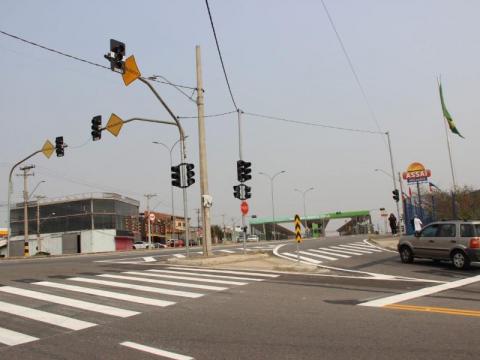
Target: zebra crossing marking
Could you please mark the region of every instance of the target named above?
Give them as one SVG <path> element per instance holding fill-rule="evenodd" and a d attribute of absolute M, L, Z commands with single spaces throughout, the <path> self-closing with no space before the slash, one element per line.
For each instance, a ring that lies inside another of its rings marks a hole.
<path fill-rule="evenodd" d="M 228 274 L 245 275 L 257 276 L 262 277 L 266 277 L 275 278 L 279 276 L 278 274 L 273 274 L 254 272 L 249 272 L 232 270 L 214 269 L 193 268 L 185 267 L 168 267 L 168 269 L 176 269 L 188 271 L 198 271 L 210 273 L 224 273 Z"/>
<path fill-rule="evenodd" d="M 368 253 L 370 254 L 374 252 L 372 251 L 363 249 L 359 249 L 359 248 L 347 245 L 345 245 L 341 244 L 343 245 L 338 245 L 338 247 L 351 250 L 362 253 Z"/>
<path fill-rule="evenodd" d="M 353 250 L 348 249 L 344 248 L 342 248 L 335 246 L 331 246 L 329 247 L 335 251 L 336 251 L 353 255 L 364 255 L 364 253 L 360 252 L 356 252 Z"/>
<path fill-rule="evenodd" d="M 18 332 L 3 328 L 0 327 L 0 343 L 5 344 L 3 345 L 13 346 L 22 344 L 34 341 L 39 340 L 38 338 Z"/>
<path fill-rule="evenodd" d="M 146 271 L 150 273 L 146 274 L 152 276 L 151 272 L 152 273 L 173 273 L 183 275 L 194 275 L 200 277 L 208 277 L 226 279 L 240 280 L 255 281 L 262 281 L 265 279 L 251 278 L 241 277 L 237 276 L 217 275 L 192 273 L 179 271 L 159 270 L 155 269 L 151 269 Z"/>
<path fill-rule="evenodd" d="M 95 326 L 98 324 L 75 319 L 68 317 L 47 312 L 40 310 L 18 305 L 0 301 L 0 312 L 4 312 L 12 315 L 16 315 L 22 317 L 54 325 L 65 328 L 71 330 L 80 330 Z"/>
<path fill-rule="evenodd" d="M 29 290 L 8 286 L 0 287 L 0 291 L 5 293 L 32 298 L 49 302 L 67 306 L 114 316 L 125 318 L 139 314 L 139 312 L 122 309 L 80 300 L 48 294 L 36 291 Z"/>
<path fill-rule="evenodd" d="M 205 279 L 201 278 L 197 278 L 189 276 L 180 276 L 164 274 L 159 273 L 155 272 L 155 277 L 160 277 L 173 279 L 184 280 L 188 280 L 200 282 L 215 283 L 219 284 L 232 285 L 247 285 L 247 283 L 246 282 L 242 282 L 226 280 Z M 152 271 L 154 270 L 153 268 Z"/>
<path fill-rule="evenodd" d="M 330 256 L 322 255 L 310 252 L 311 251 L 299 251 L 300 254 L 304 254 L 305 255 L 317 257 L 322 259 L 334 261 L 338 259 Z"/>
<path fill-rule="evenodd" d="M 351 256 L 338 253 L 336 253 L 332 250 L 333 251 L 328 251 L 320 250 L 321 248 L 319 249 L 310 249 L 309 251 L 315 252 L 317 253 L 321 253 L 323 254 L 335 256 L 343 258 L 351 258 Z"/>
<path fill-rule="evenodd" d="M 316 264 L 320 264 L 323 262 L 321 261 L 320 261 L 306 257 L 302 256 L 299 256 L 300 259 L 310 263 Z M 297 259 L 297 255 L 289 252 L 285 252 L 281 254 L 284 255 L 291 257 L 295 259 Z"/>

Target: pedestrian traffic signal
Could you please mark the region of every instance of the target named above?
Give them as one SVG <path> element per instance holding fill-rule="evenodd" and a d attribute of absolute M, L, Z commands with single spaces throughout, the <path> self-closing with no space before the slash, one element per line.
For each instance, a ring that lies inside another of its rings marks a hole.
<path fill-rule="evenodd" d="M 185 164 L 186 168 L 186 174 L 187 182 L 186 187 L 188 187 L 194 184 L 195 183 L 195 179 L 194 178 L 195 172 L 193 171 L 194 167 L 194 164 L 188 163 L 189 164 Z"/>
<path fill-rule="evenodd" d="M 397 202 L 399 202 L 399 193 L 398 189 L 394 189 L 392 192 L 393 196 L 393 199 Z"/>
<path fill-rule="evenodd" d="M 171 176 L 172 180 L 171 184 L 176 187 L 181 187 L 181 179 L 180 166 L 172 166 L 171 169 Z"/>
<path fill-rule="evenodd" d="M 234 197 L 238 199 L 240 199 L 241 194 L 240 193 L 241 189 L 240 191 L 240 185 L 235 185 L 234 187 L 233 185 L 234 193 Z"/>
<path fill-rule="evenodd" d="M 110 39 L 110 53 L 105 55 L 105 58 L 109 60 L 110 62 L 111 70 L 113 71 L 118 70 L 123 73 L 124 69 L 124 63 L 123 59 L 125 55 L 125 44 L 119 41 L 112 39 Z"/>
<path fill-rule="evenodd" d="M 61 137 L 56 137 L 55 142 L 55 148 L 57 157 L 63 157 L 64 155 L 64 143 L 63 136 L 59 136 Z"/>
<path fill-rule="evenodd" d="M 247 162 L 242 160 L 238 160 L 237 163 L 237 177 L 238 181 L 242 182 L 242 183 L 252 179 L 251 172 L 252 172 L 251 167 L 251 162 Z"/>
<path fill-rule="evenodd" d="M 101 115 L 99 115 L 94 117 L 93 117 L 91 121 L 92 124 L 91 127 L 92 132 L 91 133 L 93 142 L 101 139 L 101 135 L 102 119 Z"/>

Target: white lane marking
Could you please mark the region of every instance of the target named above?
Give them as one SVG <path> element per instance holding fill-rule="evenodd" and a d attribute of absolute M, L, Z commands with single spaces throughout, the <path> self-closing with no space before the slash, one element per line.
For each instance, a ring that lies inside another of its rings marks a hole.
<path fill-rule="evenodd" d="M 127 341 L 120 343 L 120 345 L 131 348 L 137 350 L 143 351 L 154 355 L 157 355 L 175 360 L 194 360 L 194 358 L 189 356 L 179 354 L 144 345 L 128 341 Z"/>
<path fill-rule="evenodd" d="M 159 273 L 155 276 L 157 277 L 174 279 L 181 280 L 188 280 L 200 282 L 212 283 L 230 285 L 245 285 L 248 283 L 242 282 L 233 281 L 221 280 L 207 279 L 191 277 L 192 276 L 180 276 L 164 274 Z M 153 270 L 148 270 L 151 271 L 155 271 Z"/>
<path fill-rule="evenodd" d="M 194 275 L 200 277 L 218 278 L 223 279 L 241 280 L 254 281 L 263 281 L 266 279 L 251 278 L 235 276 L 216 275 L 208 274 L 190 273 L 192 272 L 180 271 L 160 270 L 154 269 L 150 269 L 146 271 L 150 273 L 146 273 L 142 274 L 145 275 L 154 276 L 149 272 L 161 273 L 165 273 L 183 275 L 190 275 L 188 276 Z"/>
<path fill-rule="evenodd" d="M 87 278 L 75 277 L 71 277 L 73 278 L 68 278 L 68 280 L 80 282 L 110 286 L 129 289 L 162 294 L 176 296 L 191 298 L 198 298 L 203 296 L 205 294 L 190 292 L 173 290 L 140 285 L 133 284 L 129 283 L 117 282 L 101 280 Z"/>
<path fill-rule="evenodd" d="M 368 239 L 366 239 L 362 241 L 364 242 L 364 243 L 368 245 L 382 250 L 388 252 L 390 252 L 398 254 L 398 253 L 399 252 L 395 251 L 381 247 L 375 244 L 370 243 Z"/>
<path fill-rule="evenodd" d="M 333 251 L 328 251 L 313 249 L 309 249 L 309 251 L 310 251 L 323 254 L 340 257 L 345 258 L 351 258 L 351 256 L 346 255 L 338 253 L 336 253 L 332 250 Z"/>
<path fill-rule="evenodd" d="M 317 257 L 319 258 L 334 261 L 339 259 L 331 257 L 324 255 L 317 254 L 307 251 L 299 251 L 300 254 L 304 254 L 305 255 Z"/>
<path fill-rule="evenodd" d="M 349 245 L 339 245 L 334 248 L 340 248 L 342 249 L 354 251 L 359 253 L 368 254 L 372 254 L 373 252 L 371 251 L 360 249 L 348 246 Z"/>
<path fill-rule="evenodd" d="M 6 302 L 0 301 L 0 311 L 11 314 L 46 323 L 69 329 L 70 330 L 80 330 L 95 326 L 98 324 L 79 320 L 60 315 L 55 314 L 35 309 L 17 305 L 11 304 Z"/>
<path fill-rule="evenodd" d="M 456 288 L 470 284 L 475 283 L 480 281 L 480 275 L 475 276 L 434 286 L 421 289 L 410 292 L 395 295 L 359 304 L 360 306 L 377 307 L 383 307 L 383 306 L 401 302 L 432 294 L 451 289 Z"/>
<path fill-rule="evenodd" d="M 287 252 L 285 252 L 281 254 L 288 256 L 288 257 L 297 259 L 298 258 L 311 264 L 319 264 L 323 262 L 317 260 L 302 256 L 298 256 L 295 254 Z"/>
<path fill-rule="evenodd" d="M 235 253 L 235 251 L 227 250 L 216 250 L 219 252 L 231 253 Z"/>
<path fill-rule="evenodd" d="M 169 306 L 175 304 L 175 302 L 148 298 L 137 296 L 114 292 L 84 287 L 78 286 L 59 283 L 55 283 L 46 281 L 38 282 L 32 284 L 43 286 L 65 290 L 83 293 L 93 295 L 120 300 L 137 303 L 148 305 L 163 307 Z"/>
<path fill-rule="evenodd" d="M 10 346 L 13 346 L 30 342 L 38 340 L 38 338 L 21 333 L 0 327 L 0 343 Z"/>
<path fill-rule="evenodd" d="M 174 257 L 179 258 L 185 258 L 186 256 L 182 254 L 173 254 Z"/>
<path fill-rule="evenodd" d="M 352 255 L 364 255 L 364 254 L 359 252 L 355 252 L 352 250 L 348 250 L 344 248 L 340 248 L 335 246 L 330 246 L 330 248 L 326 248 L 324 249 L 330 250 L 330 249 L 334 251 L 340 252 Z"/>
<path fill-rule="evenodd" d="M 188 283 L 176 282 L 161 280 L 154 279 L 150 279 L 142 277 L 126 276 L 110 274 L 102 274 L 97 276 L 108 278 L 128 280 L 134 281 L 145 282 L 149 283 L 166 285 L 177 286 L 215 291 L 221 291 L 229 289 L 225 287 L 220 287 L 207 285 Z M 129 271 L 124 273 L 122 274 L 137 275 L 145 276 L 147 274 L 133 271 Z"/>
<path fill-rule="evenodd" d="M 143 260 L 146 262 L 156 262 L 157 260 L 155 258 L 151 257 L 143 257 Z"/>
<path fill-rule="evenodd" d="M 383 251 L 372 247 L 366 246 L 368 245 L 351 244 L 347 244 L 344 246 L 347 246 L 360 249 L 361 250 L 365 250 L 377 252 L 381 252 Z"/>
<path fill-rule="evenodd" d="M 170 269 L 176 269 L 190 271 L 195 271 L 213 273 L 224 273 L 236 275 L 246 275 L 275 278 L 279 276 L 280 275 L 273 274 L 254 272 L 236 271 L 217 269 L 206 269 L 198 268 L 178 267 L 167 267 Z"/>
<path fill-rule="evenodd" d="M 40 292 L 7 286 L 0 287 L 0 291 L 11 294 L 27 297 L 45 301 L 58 304 L 76 308 L 105 314 L 125 318 L 139 314 L 139 312 L 122 309 L 80 300 L 48 294 Z"/>

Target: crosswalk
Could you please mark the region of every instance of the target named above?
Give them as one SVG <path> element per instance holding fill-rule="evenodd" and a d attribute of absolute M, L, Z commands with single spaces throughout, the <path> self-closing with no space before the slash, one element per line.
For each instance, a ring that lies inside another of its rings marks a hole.
<path fill-rule="evenodd" d="M 44 334 L 42 326 L 53 327 L 57 331 L 77 331 L 97 326 L 108 321 L 112 318 L 126 318 L 137 315 L 154 307 L 163 308 L 174 305 L 181 299 L 198 299 L 212 292 L 224 291 L 234 286 L 241 286 L 278 277 L 278 273 L 258 272 L 169 266 L 158 269 L 151 269 L 82 275 L 67 277 L 52 277 L 47 280 L 20 280 L 17 286 L 10 285 L 0 286 L 0 346 L 15 346 L 39 340 Z M 29 326 L 30 321 L 36 326 Z M 18 329 L 22 325 L 26 329 Z M 89 315 L 94 312 L 95 316 Z"/>
<path fill-rule="evenodd" d="M 362 241 L 322 247 L 315 249 L 299 250 L 299 256 L 300 260 L 316 265 L 322 264 L 327 262 L 336 261 L 340 259 L 347 259 L 363 255 L 381 253 L 386 251 L 380 248 Z M 279 253 L 293 260 L 297 260 L 298 256 L 296 253 L 286 252 L 281 252 Z"/>

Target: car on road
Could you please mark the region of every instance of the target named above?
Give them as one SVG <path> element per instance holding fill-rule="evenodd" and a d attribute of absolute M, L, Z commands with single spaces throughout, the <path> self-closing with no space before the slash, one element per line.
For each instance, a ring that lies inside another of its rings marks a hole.
<path fill-rule="evenodd" d="M 148 249 L 148 244 L 147 242 L 139 241 L 135 241 L 133 245 L 133 249 Z"/>
<path fill-rule="evenodd" d="M 259 239 L 258 235 L 256 235 L 250 234 L 252 235 L 248 235 L 247 240 L 247 241 L 252 242 L 258 242 L 259 240 Z"/>
<path fill-rule="evenodd" d="M 414 235 L 406 236 L 401 237 L 397 246 L 402 263 L 412 263 L 415 258 L 424 258 L 431 259 L 435 261 L 450 260 L 455 268 L 460 269 L 467 269 L 471 263 L 480 261 L 480 221 L 472 221 L 453 220 L 449 221 L 440 221 L 431 223 L 426 226 L 418 233 Z"/>

